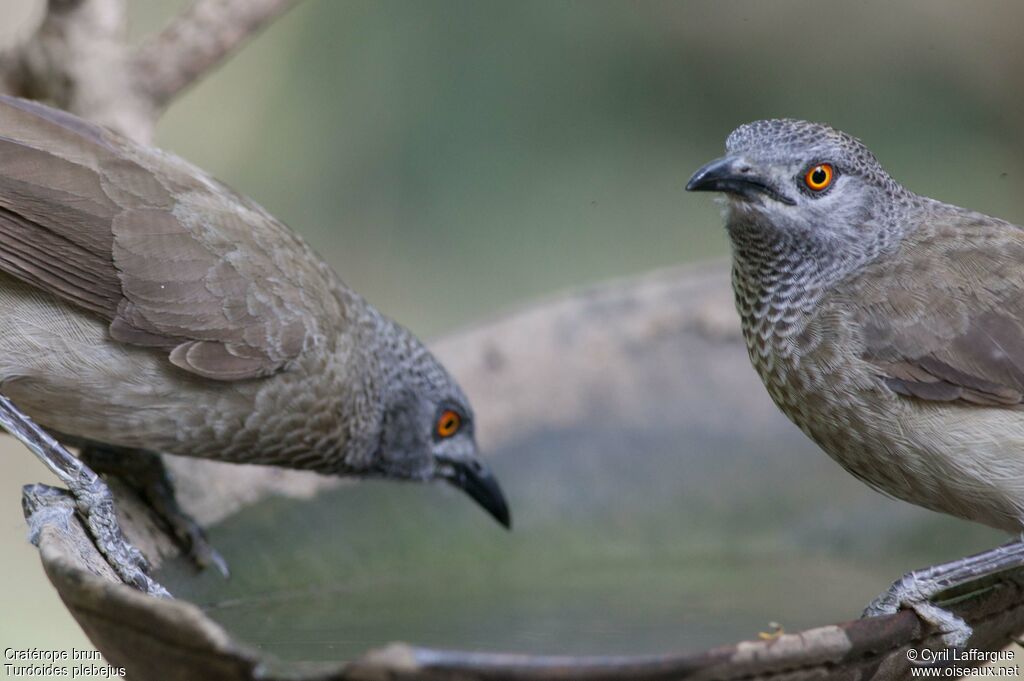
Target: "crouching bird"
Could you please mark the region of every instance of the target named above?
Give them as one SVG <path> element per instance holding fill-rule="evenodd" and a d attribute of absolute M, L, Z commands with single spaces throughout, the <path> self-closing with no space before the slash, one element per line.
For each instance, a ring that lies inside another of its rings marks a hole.
<path fill-rule="evenodd" d="M 828 126 L 793 120 L 767 120 L 741 126 L 728 137 L 725 156 L 704 166 L 690 179 L 687 190 L 724 192 L 725 223 L 732 245 L 732 282 L 750 359 L 778 407 L 845 469 L 879 491 L 916 504 L 1019 534 L 1024 526 L 1024 229 L 1008 222 L 915 194 L 890 177 L 863 143 Z M 888 614 L 905 605 L 941 629 L 948 644 L 962 646 L 972 632 L 965 622 L 929 602 L 937 593 L 987 574 L 1024 565 L 1024 545 L 1018 540 L 986 553 L 907 574 L 867 608 L 866 615 Z"/>
<path fill-rule="evenodd" d="M 376 310 L 346 285 L 295 233 L 255 204 L 173 155 L 136 144 L 67 113 L 28 101 L 0 96 L 0 423 L 37 453 L 67 485 L 98 546 L 125 581 L 157 595 L 167 593 L 146 574 L 145 560 L 120 534 L 109 492 L 96 472 L 116 471 L 138 486 L 197 561 L 224 565 L 198 528 L 174 502 L 172 489 L 155 452 L 311 470 L 330 475 L 447 481 L 465 491 L 505 527 L 511 526 L 508 507 L 496 480 L 478 458 L 472 410 L 463 392 L 432 354 L 411 333 Z M 71 456 L 64 444 L 81 446 L 81 459 Z"/>

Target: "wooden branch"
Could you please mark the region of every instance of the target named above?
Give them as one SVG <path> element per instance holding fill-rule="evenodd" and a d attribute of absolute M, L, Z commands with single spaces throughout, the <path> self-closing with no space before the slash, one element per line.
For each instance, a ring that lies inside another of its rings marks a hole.
<path fill-rule="evenodd" d="M 298 0 L 196 0 L 187 10 L 162 31 L 142 44 L 134 56 L 135 81 L 157 108 L 163 108 L 178 94 L 211 70 L 245 41 L 296 4 Z"/>
<path fill-rule="evenodd" d="M 44 101 L 116 130 L 137 140 L 146 141 L 150 138 L 154 120 L 153 109 L 132 85 L 125 70 L 125 24 L 126 5 L 124 0 L 49 0 L 42 22 L 33 37 L 4 56 L 4 80 L 5 90 L 19 96 Z"/>
<path fill-rule="evenodd" d="M 150 141 L 158 117 L 175 96 L 223 62 L 242 43 L 294 5 L 298 0 L 198 0 L 165 28 L 133 51 L 126 43 L 126 0 L 47 0 L 46 12 L 36 32 L 24 43 L 0 55 L 0 91 L 50 103 L 144 143 Z"/>

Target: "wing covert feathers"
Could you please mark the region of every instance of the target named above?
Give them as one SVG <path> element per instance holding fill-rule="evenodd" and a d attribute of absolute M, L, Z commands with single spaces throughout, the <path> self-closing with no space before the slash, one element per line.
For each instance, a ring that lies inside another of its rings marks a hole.
<path fill-rule="evenodd" d="M 219 380 L 239 380 L 272 374 L 298 356 L 313 336 L 341 323 L 342 312 L 335 292 L 340 282 L 297 236 L 254 203 L 238 195 L 177 157 L 138 145 L 66 113 L 31 102 L 0 96 L 0 270 L 107 319 L 112 338 L 125 343 L 166 349 L 173 364 L 198 375 Z"/>
<path fill-rule="evenodd" d="M 864 303 L 857 310 L 865 348 L 864 358 L 876 366 L 892 390 L 903 395 L 929 401 L 960 402 L 989 406 L 1016 407 L 1024 401 L 1024 231 L 1014 225 L 973 213 L 951 217 L 944 224 L 930 225 L 904 240 L 896 267 L 869 268 L 855 295 L 861 295 Z"/>

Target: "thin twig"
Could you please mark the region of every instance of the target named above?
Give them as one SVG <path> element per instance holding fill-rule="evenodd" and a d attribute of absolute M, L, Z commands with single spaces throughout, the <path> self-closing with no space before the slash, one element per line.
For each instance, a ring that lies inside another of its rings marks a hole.
<path fill-rule="evenodd" d="M 133 59 L 137 86 L 144 90 L 156 108 L 162 108 L 181 91 L 202 77 L 247 39 L 296 4 L 298 0 L 197 0 L 162 31 L 143 43 L 138 49 Z"/>

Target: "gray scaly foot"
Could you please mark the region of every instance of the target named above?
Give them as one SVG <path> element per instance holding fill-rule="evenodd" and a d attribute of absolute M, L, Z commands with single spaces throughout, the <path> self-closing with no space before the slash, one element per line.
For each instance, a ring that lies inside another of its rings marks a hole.
<path fill-rule="evenodd" d="M 114 475 L 133 488 L 150 507 L 164 524 L 185 554 L 201 569 L 212 565 L 226 578 L 230 574 L 226 560 L 211 545 L 202 527 L 183 510 L 177 502 L 172 481 L 160 456 L 148 451 L 133 449 L 124 449 L 90 443 L 81 448 L 81 459 L 94 470 L 102 474 Z"/>
<path fill-rule="evenodd" d="M 1024 567 L 1024 542 L 1017 540 L 988 551 L 943 564 L 910 572 L 892 584 L 887 591 L 879 596 L 864 610 L 863 617 L 869 617 L 893 614 L 903 607 L 913 609 L 921 619 L 936 627 L 942 634 L 945 645 L 957 648 L 963 648 L 972 634 L 972 629 L 963 619 L 931 602 L 933 598 L 945 591 L 1006 570 Z"/>
<path fill-rule="evenodd" d="M 37 425 L 4 396 L 0 395 L 0 425 L 33 451 L 67 487 L 74 502 L 75 510 L 84 523 L 99 550 L 124 582 L 154 596 L 170 597 L 169 592 L 147 575 L 149 565 L 141 552 L 126 541 L 117 520 L 113 497 L 109 489 L 97 475 L 51 436 Z M 43 485 L 28 487 L 26 504 L 56 505 L 65 492 Z"/>

